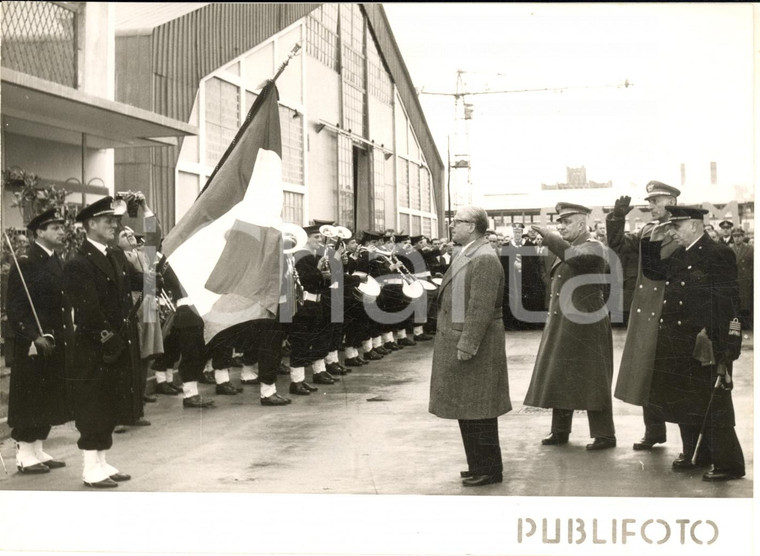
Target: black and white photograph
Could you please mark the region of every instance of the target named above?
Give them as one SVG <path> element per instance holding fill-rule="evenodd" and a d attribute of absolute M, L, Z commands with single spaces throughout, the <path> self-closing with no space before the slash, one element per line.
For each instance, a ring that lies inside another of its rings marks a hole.
<path fill-rule="evenodd" d="M 754 493 L 754 200 L 757 165 L 758 6 L 752 3 L 237 3 L 4 1 L 0 7 L 0 170 L 0 554 L 608 555 L 753 554 L 756 524 Z"/>

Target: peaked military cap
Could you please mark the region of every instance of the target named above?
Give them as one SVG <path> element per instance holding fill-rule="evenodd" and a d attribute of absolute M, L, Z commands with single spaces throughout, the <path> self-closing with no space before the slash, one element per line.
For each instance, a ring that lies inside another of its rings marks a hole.
<path fill-rule="evenodd" d="M 313 219 L 312 221 L 313 225 L 315 225 L 318 227 L 322 225 L 333 225 L 336 223 L 332 220 L 327 220 Z"/>
<path fill-rule="evenodd" d="M 55 208 L 46 211 L 37 216 L 30 221 L 26 228 L 32 232 L 48 224 L 57 222 L 60 223 L 64 222 L 65 220 Z"/>
<path fill-rule="evenodd" d="M 562 218 L 573 215 L 578 214 L 588 215 L 592 210 L 582 205 L 561 202 L 556 205 L 555 209 L 559 218 Z"/>
<path fill-rule="evenodd" d="M 646 186 L 647 195 L 645 198 L 647 201 L 652 198 L 659 196 L 671 196 L 676 198 L 681 194 L 680 190 L 676 188 L 658 181 L 650 181 Z"/>
<path fill-rule="evenodd" d="M 410 239 L 410 236 L 407 234 L 398 234 L 396 235 L 395 236 L 395 241 L 400 243 Z"/>
<path fill-rule="evenodd" d="M 671 213 L 670 221 L 688 220 L 690 219 L 703 220 L 705 213 L 706 215 L 709 211 L 700 207 L 678 206 L 667 206 L 666 209 Z"/>
<path fill-rule="evenodd" d="M 419 235 L 415 236 L 410 236 L 410 240 L 412 245 L 414 245 L 420 242 L 423 238 L 427 240 L 427 237 L 423 235 Z"/>
<path fill-rule="evenodd" d="M 734 226 L 733 222 L 732 222 L 728 220 L 724 220 L 719 223 L 719 227 L 723 229 L 733 228 Z"/>
<path fill-rule="evenodd" d="M 304 231 L 309 235 L 316 234 L 314 233 L 319 233 L 319 228 L 320 228 L 322 224 L 311 224 L 313 225 L 305 226 L 303 227 Z"/>
<path fill-rule="evenodd" d="M 88 219 L 100 216 L 110 216 L 114 215 L 114 210 L 113 199 L 111 196 L 107 196 L 99 200 L 84 208 L 77 214 L 76 219 L 77 222 L 83 222 Z"/>
<path fill-rule="evenodd" d="M 377 231 L 371 230 L 362 231 L 361 242 L 365 243 L 369 241 L 378 240 L 382 238 L 383 234 Z"/>

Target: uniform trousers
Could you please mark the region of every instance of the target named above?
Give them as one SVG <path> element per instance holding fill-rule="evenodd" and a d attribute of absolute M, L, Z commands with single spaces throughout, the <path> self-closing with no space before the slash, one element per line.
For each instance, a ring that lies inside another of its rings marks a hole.
<path fill-rule="evenodd" d="M 51 430 L 51 426 L 37 426 L 35 427 L 16 427 L 11 430 L 11 438 L 18 442 L 25 442 L 32 443 L 38 440 L 46 440 Z"/>
<path fill-rule="evenodd" d="M 589 423 L 590 436 L 594 438 L 613 438 L 615 434 L 612 411 L 612 407 L 601 410 L 587 410 L 587 414 Z M 572 430 L 572 422 L 574 410 L 560 409 L 552 409 L 552 419 L 551 432 L 558 434 L 569 434 Z"/>
<path fill-rule="evenodd" d="M 175 366 L 179 359 L 179 370 L 182 381 L 186 383 L 201 380 L 206 361 L 206 352 L 203 334 L 203 325 L 199 326 L 179 327 L 173 327 L 169 334 L 164 340 L 164 353 L 156 358 L 151 365 L 155 371 L 164 371 Z"/>
<path fill-rule="evenodd" d="M 656 406 L 646 405 L 643 408 L 643 417 L 645 425 L 645 439 L 649 440 L 658 441 L 665 440 L 667 436 L 666 426 L 664 418 L 661 412 Z"/>
<path fill-rule="evenodd" d="M 467 420 L 459 419 L 459 424 L 469 470 L 473 475 L 491 475 L 503 473 L 503 466 L 498 431 L 498 422 L 496 417 L 487 419 Z"/>
<path fill-rule="evenodd" d="M 323 318 L 323 312 L 320 303 L 306 300 L 297 310 L 290 327 L 290 341 L 291 347 L 290 366 L 294 368 L 309 366 L 316 360 L 324 358 L 329 352 L 328 346 L 331 336 L 329 332 L 329 322 Z"/>
<path fill-rule="evenodd" d="M 276 319 L 255 320 L 247 323 L 247 333 L 244 337 L 241 346 L 243 354 L 242 361 L 244 365 L 252 365 L 258 363 L 258 377 L 263 384 L 270 385 L 275 384 L 282 357 L 282 345 L 285 333 L 283 328 Z"/>
<path fill-rule="evenodd" d="M 698 461 L 708 461 L 713 464 L 716 470 L 732 471 L 742 475 L 745 473 L 745 462 L 742 449 L 739 443 L 734 427 L 721 427 L 707 426 L 699 450 Z M 683 445 L 683 453 L 689 460 L 693 456 L 700 430 L 700 426 L 679 424 Z"/>

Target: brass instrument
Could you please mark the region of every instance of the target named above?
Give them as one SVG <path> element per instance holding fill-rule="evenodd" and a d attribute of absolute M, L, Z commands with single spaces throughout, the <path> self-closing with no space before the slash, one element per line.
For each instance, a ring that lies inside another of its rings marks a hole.
<path fill-rule="evenodd" d="M 390 266 L 395 266 L 398 270 L 404 281 L 402 289 L 405 296 L 411 299 L 416 299 L 422 296 L 425 290 L 417 277 L 410 273 L 403 263 L 398 259 L 393 251 L 386 251 L 377 247 L 374 251 L 375 255 L 381 258 Z"/>
<path fill-rule="evenodd" d="M 304 289 L 302 285 L 297 271 L 295 267 L 293 253 L 303 248 L 308 240 L 308 236 L 304 229 L 294 224 L 284 223 L 281 227 L 281 231 L 284 239 L 290 239 L 294 243 L 293 247 L 282 249 L 285 256 L 288 267 L 288 271 L 293 277 L 295 293 L 295 298 L 298 305 L 302 306 L 304 302 Z"/>

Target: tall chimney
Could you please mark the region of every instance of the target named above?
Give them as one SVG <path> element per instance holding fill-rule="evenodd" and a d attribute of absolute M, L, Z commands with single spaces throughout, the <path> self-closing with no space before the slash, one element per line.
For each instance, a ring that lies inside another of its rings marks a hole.
<path fill-rule="evenodd" d="M 716 185 L 717 183 L 717 163 L 713 161 L 710 165 L 711 185 Z"/>
<path fill-rule="evenodd" d="M 685 163 L 681 163 L 680 167 L 681 181 L 681 186 L 685 186 L 686 180 L 686 168 Z"/>

